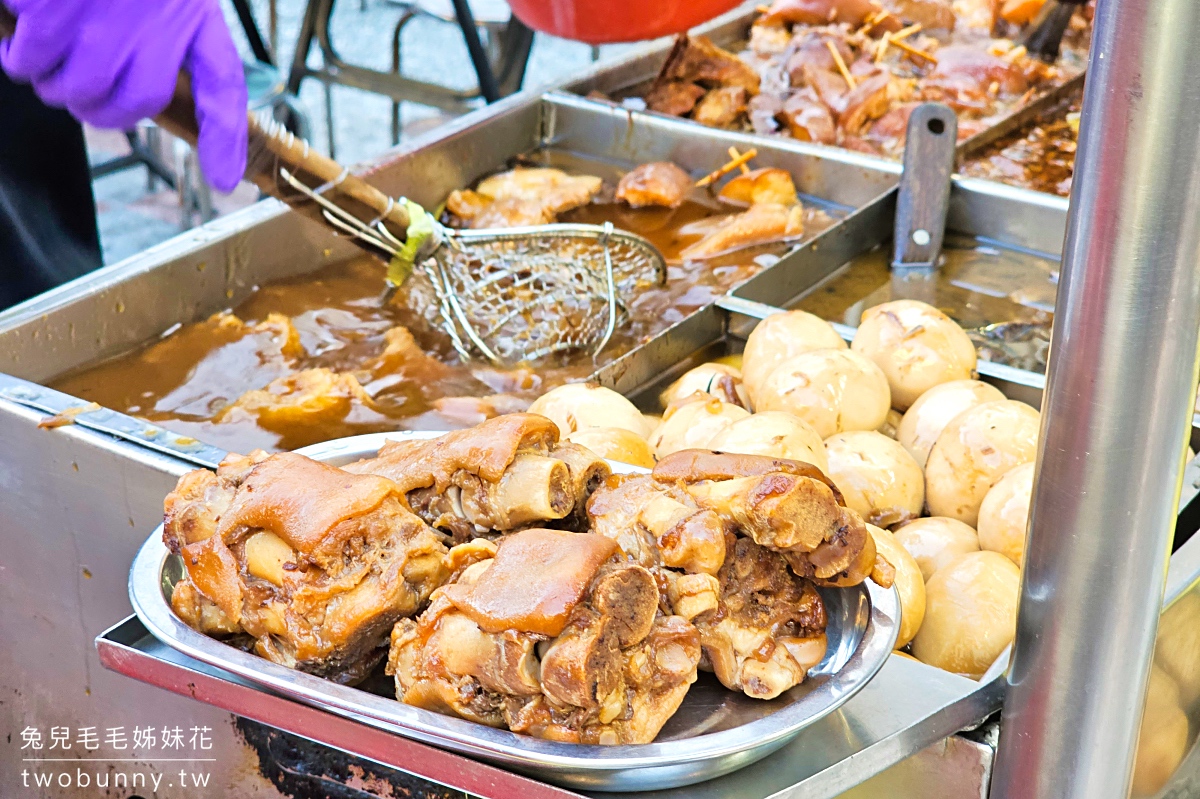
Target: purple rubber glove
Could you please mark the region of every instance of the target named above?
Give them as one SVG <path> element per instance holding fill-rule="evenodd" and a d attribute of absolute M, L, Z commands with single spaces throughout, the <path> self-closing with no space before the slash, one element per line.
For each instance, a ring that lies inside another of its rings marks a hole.
<path fill-rule="evenodd" d="M 18 18 L 15 36 L 0 42 L 0 67 L 14 80 L 30 83 L 46 105 L 65 108 L 77 118 L 98 127 L 128 129 L 163 110 L 169 102 L 181 67 L 191 74 L 199 130 L 198 159 L 208 181 L 221 192 L 233 190 L 245 170 L 247 142 L 247 94 L 242 63 L 216 0 L 1 0 Z"/>

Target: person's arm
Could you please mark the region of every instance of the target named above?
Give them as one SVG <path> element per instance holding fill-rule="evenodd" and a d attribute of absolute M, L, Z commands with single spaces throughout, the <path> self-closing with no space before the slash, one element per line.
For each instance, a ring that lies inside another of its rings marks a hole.
<path fill-rule="evenodd" d="M 247 96 L 243 68 L 217 0 L 1 0 L 18 18 L 14 37 L 0 41 L 0 66 L 13 80 L 30 83 L 45 104 L 66 109 L 78 119 L 98 127 L 127 129 L 167 107 L 181 68 L 191 74 L 199 132 L 198 152 L 201 168 L 213 187 L 230 192 L 244 174 L 247 142 Z"/>

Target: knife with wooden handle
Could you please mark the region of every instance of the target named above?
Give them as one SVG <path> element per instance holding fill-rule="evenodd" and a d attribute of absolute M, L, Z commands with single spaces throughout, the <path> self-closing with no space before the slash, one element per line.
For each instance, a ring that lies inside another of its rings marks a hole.
<path fill-rule="evenodd" d="M 955 160 L 955 144 L 957 136 L 957 117 L 952 109 L 940 103 L 926 102 L 913 109 L 908 122 L 901 180 L 899 184 L 894 229 L 892 272 L 931 270 L 938 268 L 943 241 Z"/>
<path fill-rule="evenodd" d="M 304 193 L 291 188 L 283 176 L 283 170 L 345 211 L 366 222 L 377 220 L 385 223 L 393 236 L 403 241 L 410 221 L 406 204 L 397 202 L 329 158 L 313 150 L 306 141 L 299 139 L 273 120 L 249 114 L 247 169 L 244 175 L 264 192 L 285 202 L 302 213 L 327 225 L 331 224 L 323 210 Z M 152 119 L 164 130 L 194 145 L 199 133 L 190 76 L 181 71 L 172 97 L 166 108 Z M 15 35 L 17 18 L 0 4 L 0 40 Z"/>

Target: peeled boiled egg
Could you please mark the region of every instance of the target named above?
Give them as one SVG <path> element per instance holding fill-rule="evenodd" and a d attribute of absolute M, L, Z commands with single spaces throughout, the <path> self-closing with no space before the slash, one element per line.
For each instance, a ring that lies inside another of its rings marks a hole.
<path fill-rule="evenodd" d="M 952 517 L 972 526 L 978 523 L 979 509 L 988 491 L 1012 468 L 1035 460 L 1040 421 L 1039 412 L 1019 401 L 1003 400 L 977 405 L 958 415 L 940 434 L 930 453 L 926 466 L 926 502 L 931 515 Z"/>
<path fill-rule="evenodd" d="M 933 306 L 914 300 L 895 300 L 868 309 L 864 312 L 851 346 L 852 350 L 873 360 L 885 373 L 890 387 L 893 406 L 903 411 L 931 388 L 942 383 L 972 377 L 976 366 L 976 350 L 966 332 L 948 316 Z"/>
<path fill-rule="evenodd" d="M 845 431 L 878 429 L 886 420 L 891 403 L 886 377 L 877 365 L 859 354 L 843 349 L 822 349 L 802 353 L 780 363 L 765 380 L 755 397 L 756 411 L 786 411 L 806 421 L 824 438 Z"/>

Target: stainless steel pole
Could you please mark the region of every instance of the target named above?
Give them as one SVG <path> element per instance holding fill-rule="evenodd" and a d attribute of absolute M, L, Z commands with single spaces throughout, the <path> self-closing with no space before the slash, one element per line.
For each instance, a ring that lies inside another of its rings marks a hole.
<path fill-rule="evenodd" d="M 1042 432 L 1017 631 L 992 795 L 1026 799 L 1126 797 L 1164 583 L 1196 377 L 1200 294 L 1200 49 L 1194 45 L 1200 14 L 1197 0 L 1099 0 L 1092 46 L 1044 404 Z"/>

